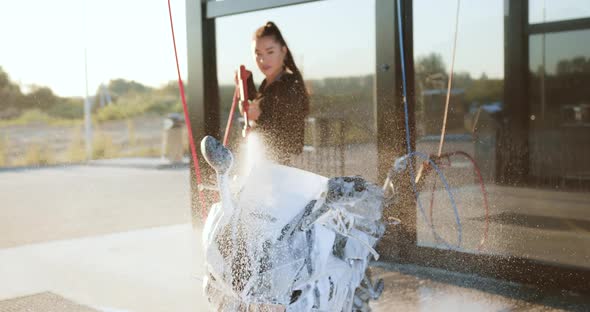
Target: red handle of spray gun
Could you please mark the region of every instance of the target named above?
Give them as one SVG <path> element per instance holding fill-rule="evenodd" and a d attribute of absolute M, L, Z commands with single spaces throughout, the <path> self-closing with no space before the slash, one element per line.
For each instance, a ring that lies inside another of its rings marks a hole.
<path fill-rule="evenodd" d="M 249 107 L 248 96 L 248 92 L 247 81 L 251 74 L 249 71 L 247 71 L 244 65 L 241 65 L 238 74 L 238 80 L 236 81 L 236 85 L 231 107 L 225 132 L 223 141 L 223 145 L 227 146 L 229 139 L 230 132 L 233 122 L 233 117 L 235 110 L 236 104 L 240 103 L 243 109 L 244 113 L 245 121 L 245 125 L 242 134 L 244 136 L 246 135 L 249 127 L 249 121 L 247 113 Z"/>
<path fill-rule="evenodd" d="M 250 129 L 248 113 L 249 106 L 248 87 L 247 83 L 251 73 L 247 71 L 244 65 L 241 65 L 238 74 L 239 98 L 242 109 L 243 107 L 243 112 L 245 121 L 243 130 L 242 131 L 242 137 L 246 137 Z"/>

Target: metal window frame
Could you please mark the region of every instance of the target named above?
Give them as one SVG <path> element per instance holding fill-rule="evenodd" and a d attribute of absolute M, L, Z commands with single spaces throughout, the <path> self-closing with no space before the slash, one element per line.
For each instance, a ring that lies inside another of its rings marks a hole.
<path fill-rule="evenodd" d="M 529 35 L 536 34 L 550 33 L 557 32 L 572 31 L 590 29 L 590 18 L 581 18 L 575 19 L 550 22 L 529 24 L 528 27 L 527 32 Z"/>
<path fill-rule="evenodd" d="M 193 138 L 201 138 L 208 134 L 218 138 L 220 123 L 218 84 L 217 80 L 216 63 L 215 20 L 205 18 L 206 5 L 205 0 L 186 0 L 185 5 L 186 9 L 187 57 L 188 74 L 187 81 L 187 103 Z M 198 196 L 199 190 L 195 170 L 195 165 L 191 157 L 190 166 L 191 210 L 193 226 L 202 223 L 201 214 L 202 207 Z M 210 183 L 214 173 L 205 162 L 202 157 L 198 157 L 203 182 Z M 204 191 L 207 206 L 214 202 L 215 195 L 211 191 Z"/>
<path fill-rule="evenodd" d="M 280 7 L 318 1 L 320 0 L 254 0 L 256 1 L 248 0 L 249 1 L 241 0 L 225 0 L 221 1 L 208 1 L 206 8 L 206 18 L 214 18 L 231 15 Z"/>
<path fill-rule="evenodd" d="M 398 33 L 397 5 L 395 0 L 376 0 L 376 42 L 375 109 L 377 136 L 378 166 L 378 181 L 384 181 L 395 159 L 408 153 L 405 131 L 405 117 L 402 89 L 402 66 L 399 51 L 400 45 Z M 386 207 L 383 218 L 395 217 L 404 220 L 400 225 L 388 228 L 385 236 L 378 246 L 378 250 L 383 254 L 383 259 L 392 260 L 410 259 L 410 255 L 417 243 L 415 199 L 411 196 L 403 196 L 394 207 Z M 412 1 L 404 1 L 402 5 L 404 48 L 406 64 L 408 103 L 414 103 L 414 87 Z M 410 145 L 415 150 L 415 121 L 414 106 L 409 104 Z M 412 190 L 409 173 L 394 181 L 395 189 Z"/>
<path fill-rule="evenodd" d="M 505 8 L 504 33 L 504 99 L 507 115 L 503 119 L 504 123 L 499 134 L 498 144 L 504 147 L 504 152 L 497 148 L 496 155 L 498 162 L 496 169 L 497 180 L 504 185 L 525 186 L 529 175 L 529 126 L 528 83 L 529 44 L 527 31 L 528 19 L 528 0 L 505 1 Z"/>

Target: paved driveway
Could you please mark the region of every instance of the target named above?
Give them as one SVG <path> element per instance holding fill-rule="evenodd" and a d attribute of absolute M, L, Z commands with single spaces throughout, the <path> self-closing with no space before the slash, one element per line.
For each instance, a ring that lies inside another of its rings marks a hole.
<path fill-rule="evenodd" d="M 190 197 L 189 172 L 187 168 L 166 170 L 79 166 L 71 166 L 24 170 L 5 170 L 0 172 L 0 248 L 12 247 L 26 244 L 104 234 L 157 226 L 177 224 L 190 222 Z"/>

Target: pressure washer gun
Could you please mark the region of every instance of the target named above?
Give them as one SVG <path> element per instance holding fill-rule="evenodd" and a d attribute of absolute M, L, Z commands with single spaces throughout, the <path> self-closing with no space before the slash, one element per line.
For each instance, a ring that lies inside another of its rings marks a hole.
<path fill-rule="evenodd" d="M 249 103 L 248 90 L 248 81 L 251 76 L 251 72 L 247 70 L 244 65 L 241 65 L 238 74 L 239 101 L 241 110 L 243 110 L 244 120 L 244 127 L 242 131 L 242 136 L 246 137 L 250 129 L 249 117 L 248 116 Z"/>
<path fill-rule="evenodd" d="M 249 105 L 248 88 L 249 84 L 254 85 L 252 78 L 251 72 L 247 70 L 244 65 L 241 65 L 237 73 L 237 77 L 234 95 L 230 112 L 229 114 L 224 137 L 223 141 L 223 145 L 227 146 L 229 140 L 229 136 L 231 131 L 236 104 L 240 104 L 240 111 L 242 111 L 244 115 L 245 121 L 244 128 L 242 131 L 242 136 L 245 137 L 249 130 L 250 125 L 249 124 L 248 111 Z"/>
<path fill-rule="evenodd" d="M 390 186 L 393 191 L 393 181 L 394 177 L 406 170 L 410 164 L 410 160 L 411 156 L 405 155 L 398 158 L 394 161 L 394 164 L 389 171 L 383 186 L 383 191 L 387 191 Z M 425 177 L 434 169 L 429 161 L 424 161 L 417 164 L 418 166 L 415 174 L 414 181 L 417 191 L 421 191 L 425 184 Z M 450 157 L 459 154 L 465 154 L 462 152 L 455 152 L 453 153 L 446 153 L 439 156 L 435 154 L 428 155 L 429 158 L 438 168 L 451 167 L 451 161 Z"/>

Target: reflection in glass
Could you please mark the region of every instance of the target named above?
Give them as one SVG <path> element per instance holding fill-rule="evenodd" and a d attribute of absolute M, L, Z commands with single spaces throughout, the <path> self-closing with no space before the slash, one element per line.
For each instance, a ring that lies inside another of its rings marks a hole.
<path fill-rule="evenodd" d="M 590 2 L 583 0 L 562 0 L 558 1 L 548 0 L 529 0 L 529 23 L 533 24 L 538 23 L 557 21 L 590 17 Z"/>
<path fill-rule="evenodd" d="M 457 54 L 444 152 L 462 151 L 472 157 L 480 168 L 489 202 L 487 207 L 473 165 L 464 155 L 440 158 L 438 164 L 449 183 L 460 219 L 463 239 L 460 250 L 528 258 L 558 264 L 588 267 L 590 256 L 590 224 L 589 167 L 587 159 L 590 154 L 589 111 L 590 95 L 586 86 L 590 81 L 590 49 L 586 43 L 590 41 L 590 30 L 535 35 L 529 38 L 529 102 L 520 105 L 528 105 L 530 130 L 528 146 L 517 146 L 517 157 L 528 157 L 530 168 L 526 185 L 517 187 L 500 183 L 496 176 L 506 170 L 513 170 L 510 164 L 500 168 L 496 165 L 498 156 L 507 150 L 501 138 L 510 138 L 511 123 L 518 119 L 505 108 L 503 69 L 504 65 L 503 10 L 501 3 L 478 8 L 462 1 Z M 450 65 L 452 41 L 452 23 L 455 9 L 441 7 L 435 9 L 446 30 L 444 37 L 432 24 L 432 10 L 414 8 L 415 21 L 416 145 L 419 151 L 436 155 L 439 143 Z M 440 178 L 432 171 L 420 179 L 420 206 L 417 207 L 418 245 L 440 248 L 457 246 L 458 230 L 452 205 Z M 427 1 L 414 1 L 417 7 L 427 6 Z M 560 5 L 564 2 L 551 1 L 552 5 Z M 477 59 L 480 64 L 472 65 L 472 59 Z M 483 58 L 478 56 L 490 52 L 490 56 Z M 523 93 L 527 86 L 519 86 Z"/>
<path fill-rule="evenodd" d="M 254 80 L 257 87 L 264 78 L 254 62 L 251 39 L 254 31 L 269 20 L 277 24 L 293 54 L 296 64 L 302 72 L 311 100 L 311 110 L 306 127 L 304 152 L 293 160 L 292 165 L 327 176 L 360 174 L 370 180 L 377 180 L 377 163 L 373 89 L 375 57 L 375 32 L 374 1 L 346 0 L 342 1 L 322 1 L 225 17 L 216 19 L 217 61 L 217 71 L 219 83 L 221 127 L 225 129 L 234 91 L 233 78 L 234 72 L 241 63 L 253 72 Z M 240 141 L 239 122 L 235 121 L 231 136 L 233 147 Z M 301 16 L 305 16 L 305 23 L 301 23 Z M 334 27 L 338 28 L 337 32 L 333 31 Z"/>
<path fill-rule="evenodd" d="M 567 32 L 535 35 L 530 37 L 530 114 L 535 117 L 531 122 L 530 146 L 531 152 L 531 177 L 537 184 L 553 188 L 564 188 L 574 190 L 587 191 L 590 187 L 590 163 L 586 160 L 590 154 L 590 93 L 586 87 L 590 82 L 590 48 L 585 44 L 590 38 L 590 31 L 582 30 Z"/>
<path fill-rule="evenodd" d="M 485 252 L 498 253 L 498 242 L 493 238 L 499 228 L 490 223 L 489 214 L 495 212 L 496 189 L 490 186 L 495 179 L 496 163 L 496 139 L 500 124 L 500 115 L 503 109 L 503 8 L 501 4 L 486 4 L 484 8 L 469 2 L 461 2 L 455 66 L 449 100 L 449 111 L 446 123 L 446 132 L 441 158 L 438 153 L 448 86 L 456 7 L 440 3 L 434 4 L 429 1 L 414 1 L 414 51 L 416 98 L 416 149 L 420 152 L 430 155 L 437 163 L 448 184 L 448 190 L 434 170 L 426 170 L 421 161 L 417 164 L 419 196 L 417 211 L 418 245 L 442 248 L 455 248 L 462 238 L 460 249 L 469 252 Z M 450 202 L 448 191 L 453 196 L 455 203 Z M 435 19 L 439 22 L 435 25 L 431 22 Z M 482 185 L 487 193 L 482 193 Z"/>

